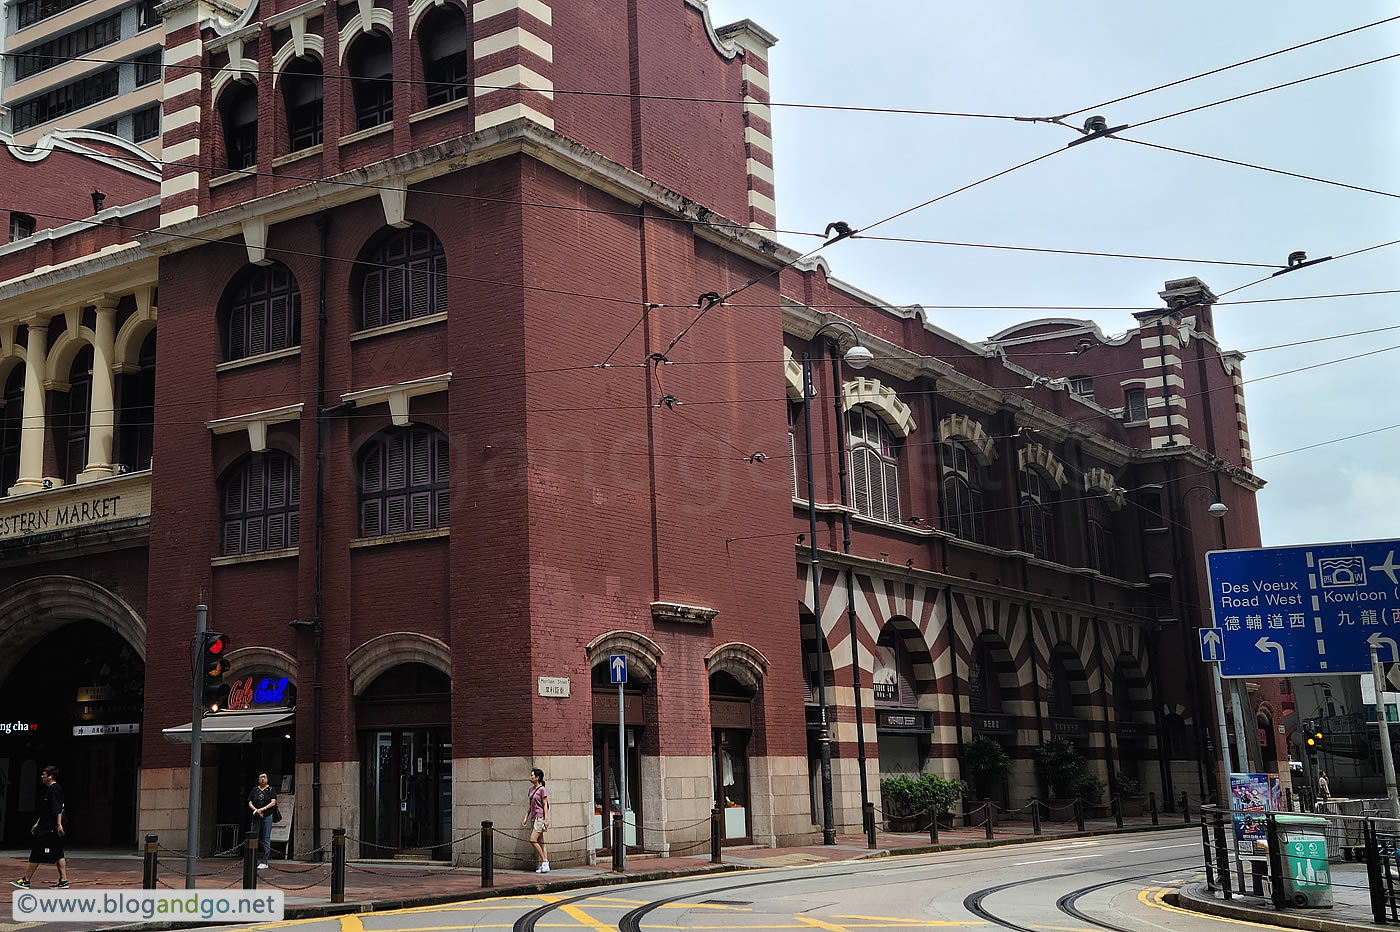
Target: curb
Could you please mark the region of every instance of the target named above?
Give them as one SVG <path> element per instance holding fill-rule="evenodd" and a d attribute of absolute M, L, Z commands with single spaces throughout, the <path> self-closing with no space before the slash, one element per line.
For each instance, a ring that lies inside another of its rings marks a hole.
<path fill-rule="evenodd" d="M 595 887 L 603 887 L 735 872 L 769 869 L 766 865 L 724 863 L 639 873 L 618 874 L 606 873 L 590 877 L 433 895 L 341 903 L 289 906 L 284 910 L 284 920 L 315 919 L 346 915 L 361 915 L 416 907 L 440 905 L 506 896 L 525 896 Z M 1033 835 L 902 848 L 869 850 L 845 861 L 850 862 L 890 857 L 986 848 L 1142 832 L 1165 831 L 1191 827 L 1184 822 L 1153 826 L 1149 825 L 1038 836 Z M 168 930 L 204 927 L 197 923 L 163 922 L 121 924 L 122 932 L 164 932 Z M 1349 932 L 1358 927 L 1335 926 L 1327 929 Z M 844 861 L 826 861 L 821 863 L 832 864 Z"/>
<path fill-rule="evenodd" d="M 1165 901 L 1180 908 L 1213 916 L 1273 926 L 1320 932 L 1360 932 L 1377 928 L 1369 923 L 1356 923 L 1330 919 L 1315 918 L 1295 912 L 1280 912 L 1271 908 L 1246 905 L 1234 901 L 1226 902 L 1215 899 L 1203 884 L 1188 884 L 1175 893 L 1169 893 L 1164 897 Z"/>

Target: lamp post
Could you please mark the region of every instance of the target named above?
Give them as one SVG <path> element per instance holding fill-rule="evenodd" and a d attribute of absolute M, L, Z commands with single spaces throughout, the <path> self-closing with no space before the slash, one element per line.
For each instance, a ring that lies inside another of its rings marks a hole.
<path fill-rule="evenodd" d="M 820 715 L 819 746 L 823 803 L 823 844 L 834 845 L 836 841 L 831 762 L 831 733 L 825 694 L 824 636 L 820 592 L 820 562 L 816 528 L 815 483 L 813 458 L 811 403 L 816 394 L 812 379 L 810 350 L 805 350 L 802 358 L 805 453 L 809 526 L 809 573 L 812 590 L 812 602 L 817 638 L 817 699 Z M 873 357 L 869 350 L 862 346 L 855 328 L 843 322 L 832 321 L 819 328 L 813 335 L 813 340 L 829 327 L 840 326 L 849 330 L 854 342 L 845 354 L 846 362 L 856 369 L 863 369 Z M 858 663 L 859 652 L 853 639 L 852 646 L 852 663 Z M 862 722 L 857 720 L 857 734 L 861 735 Z M 844 425 L 837 423 L 838 431 Z"/>

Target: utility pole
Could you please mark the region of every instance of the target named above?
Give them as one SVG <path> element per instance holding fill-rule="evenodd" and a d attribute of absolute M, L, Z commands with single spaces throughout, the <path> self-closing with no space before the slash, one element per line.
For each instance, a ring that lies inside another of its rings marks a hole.
<path fill-rule="evenodd" d="M 201 736 L 204 672 L 202 664 L 207 623 L 208 607 L 200 603 L 196 609 L 195 658 L 192 681 L 192 701 L 190 781 L 188 800 L 185 881 L 185 889 L 194 889 L 196 884 L 196 864 L 199 841 L 200 779 L 202 753 Z"/>
<path fill-rule="evenodd" d="M 1400 818 L 1400 797 L 1397 793 L 1397 784 L 1388 721 L 1383 694 L 1385 683 L 1382 666 L 1379 660 L 1377 646 L 1373 643 L 1370 648 L 1371 665 L 1375 688 L 1379 738 L 1391 818 Z"/>

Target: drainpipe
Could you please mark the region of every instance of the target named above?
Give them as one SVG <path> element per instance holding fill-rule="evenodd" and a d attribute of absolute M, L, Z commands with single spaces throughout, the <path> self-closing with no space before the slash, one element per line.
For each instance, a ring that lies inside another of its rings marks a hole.
<path fill-rule="evenodd" d="M 317 329 L 317 392 L 316 469 L 314 543 L 315 576 L 313 598 L 313 680 L 312 807 L 313 851 L 321 848 L 321 804 L 322 682 L 324 553 L 325 475 L 325 453 L 328 442 L 328 424 L 325 400 L 326 388 L 327 296 L 329 265 L 329 215 L 324 211 L 317 215 L 315 222 L 320 242 Z"/>

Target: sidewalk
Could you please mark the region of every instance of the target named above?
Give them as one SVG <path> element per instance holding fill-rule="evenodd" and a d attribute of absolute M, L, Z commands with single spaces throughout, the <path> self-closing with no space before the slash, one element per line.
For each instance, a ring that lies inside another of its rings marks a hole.
<path fill-rule="evenodd" d="M 284 890 L 288 919 L 436 904 L 488 895 L 532 893 L 722 871 L 828 863 L 899 854 L 1008 844 L 1080 836 L 1073 823 L 1045 822 L 1041 836 L 1033 836 L 1029 822 L 1012 822 L 996 826 L 994 840 L 988 841 L 981 825 L 940 831 L 940 844 L 931 844 L 928 834 L 877 833 L 876 849 L 869 849 L 863 835 L 839 835 L 836 846 L 724 848 L 722 865 L 711 865 L 708 851 L 677 857 L 629 856 L 626 874 L 613 873 L 607 856 L 594 865 L 555 867 L 548 875 L 496 867 L 494 887 L 483 892 L 479 866 L 455 867 L 419 862 L 353 861 L 347 864 L 345 904 L 330 904 L 330 865 L 274 860 L 268 870 L 258 871 L 258 886 Z M 140 855 L 87 857 L 74 851 L 68 857 L 70 877 L 76 889 L 139 889 L 143 878 Z M 202 859 L 197 862 L 198 888 L 235 889 L 242 885 L 242 861 L 237 859 Z M 184 888 L 184 859 L 164 852 L 159 863 L 159 889 Z M 7 881 L 23 875 L 27 853 L 0 851 L 0 879 Z M 1089 820 L 1084 835 L 1117 832 L 1113 820 Z M 1149 818 L 1125 819 L 1123 832 L 1152 829 Z M 1161 830 L 1185 828 L 1179 814 L 1161 814 Z M 40 867 L 35 889 L 45 889 L 56 875 L 52 867 Z"/>
<path fill-rule="evenodd" d="M 1227 918 L 1270 925 L 1324 932 L 1350 932 L 1380 928 L 1374 923 L 1365 863 L 1335 862 L 1330 865 L 1334 904 L 1332 908 L 1290 909 L 1281 912 L 1274 909 L 1268 898 L 1253 895 L 1251 883 L 1248 895 L 1235 894 L 1231 900 L 1224 900 L 1221 890 L 1209 891 L 1204 884 L 1189 884 L 1178 891 L 1176 904 L 1182 908 Z"/>

